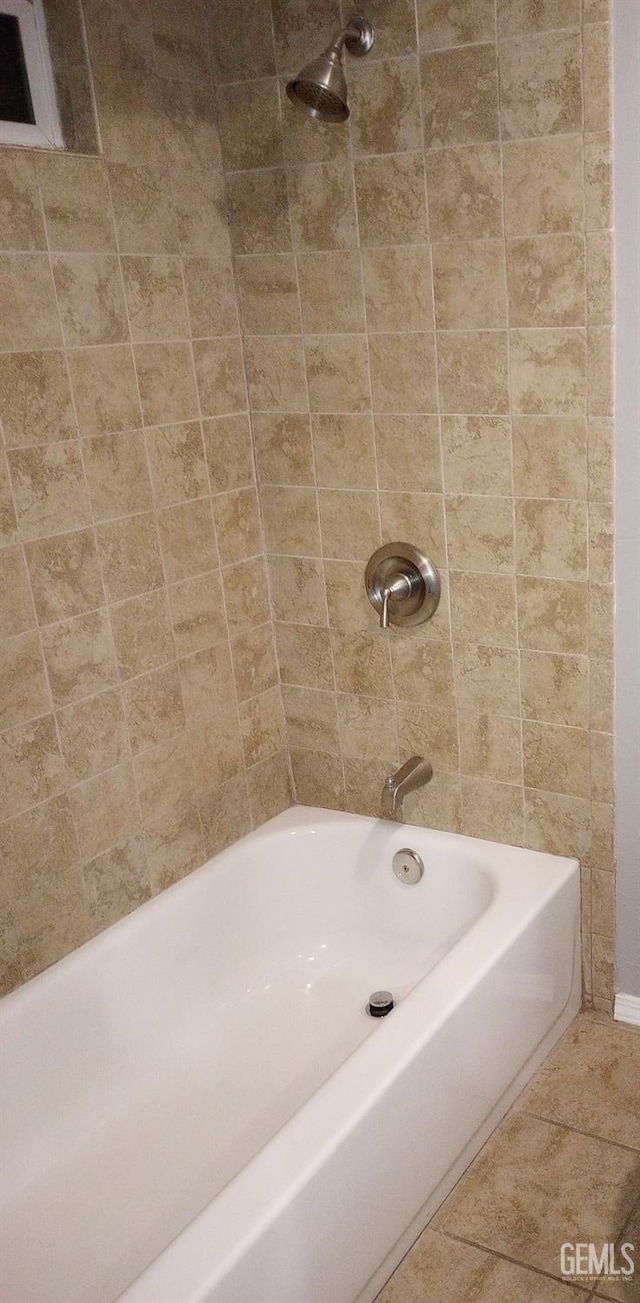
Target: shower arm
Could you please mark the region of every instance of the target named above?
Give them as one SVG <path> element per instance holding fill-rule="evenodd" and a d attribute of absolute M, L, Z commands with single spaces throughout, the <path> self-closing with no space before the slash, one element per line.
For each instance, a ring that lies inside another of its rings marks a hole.
<path fill-rule="evenodd" d="M 374 34 L 372 26 L 367 19 L 359 18 L 351 18 L 345 27 L 334 36 L 326 51 L 328 57 L 334 55 L 339 59 L 344 47 L 352 55 L 358 57 L 368 53 L 373 46 Z"/>
<path fill-rule="evenodd" d="M 351 22 L 335 35 L 327 49 L 326 54 L 335 53 L 338 57 L 341 55 L 343 47 L 348 47 L 348 41 L 360 42 L 362 34 L 360 29 Z"/>

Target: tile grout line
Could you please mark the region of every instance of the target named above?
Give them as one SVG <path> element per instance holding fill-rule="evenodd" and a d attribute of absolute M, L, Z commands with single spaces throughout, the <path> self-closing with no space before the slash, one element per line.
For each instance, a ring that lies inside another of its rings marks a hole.
<path fill-rule="evenodd" d="M 582 156 L 582 175 L 585 210 L 583 228 L 584 256 L 584 306 L 586 337 L 586 417 L 587 439 L 587 611 L 587 671 L 589 690 L 589 703 L 591 702 L 592 659 L 591 610 L 591 568 L 592 564 L 590 492 L 589 438 L 590 412 L 589 314 L 588 271 L 587 251 L 588 237 L 586 218 L 587 179 L 585 151 L 583 143 Z M 588 945 L 586 957 L 582 946 L 581 963 L 585 998 L 592 1002 L 594 994 L 593 913 L 592 873 L 590 867 L 582 870 L 583 891 L 589 898 L 582 904 L 588 919 Z M 580 29 L 580 71 L 582 90 L 582 138 L 584 143 L 586 135 L 585 112 L 585 52 L 583 23 Z M 590 802 L 593 795 L 593 750 L 590 736 L 588 752 Z M 589 705 L 589 729 L 591 729 L 591 706 Z M 590 821 L 593 818 L 590 805 Z"/>
<path fill-rule="evenodd" d="M 212 534 L 215 543 L 218 566 L 212 573 L 218 573 L 224 623 L 224 638 L 214 646 L 227 646 L 231 670 L 237 734 L 242 759 L 241 772 L 236 778 L 241 778 L 244 784 L 245 804 L 248 809 L 250 826 L 254 827 L 254 818 L 252 793 L 249 788 L 248 777 L 250 766 L 246 760 L 245 744 L 242 726 L 239 695 L 235 663 L 233 656 L 233 640 L 241 635 L 237 634 L 232 636 L 229 626 L 227 600 L 224 582 L 224 569 L 231 569 L 234 564 L 241 566 L 248 560 L 265 559 L 265 541 L 261 524 L 261 551 L 252 558 L 243 558 L 238 562 L 223 566 L 223 561 L 220 549 L 214 507 L 214 501 L 217 495 L 212 491 L 209 458 L 207 454 L 206 441 L 203 437 L 203 421 L 201 389 L 199 385 L 193 349 L 194 338 L 193 333 L 189 340 L 189 354 L 198 411 L 199 434 L 201 438 L 203 457 L 209 489 L 209 498 Z M 242 384 L 244 384 L 245 408 L 240 412 L 233 410 L 228 416 L 245 416 L 252 439 L 252 456 L 253 484 L 244 487 L 257 493 L 257 470 L 255 470 L 255 452 L 252 425 L 250 420 L 249 388 L 245 357 L 244 340 L 241 329 L 239 294 L 233 261 L 232 243 L 228 231 L 228 210 L 227 214 L 228 256 L 233 282 L 237 328 L 236 333 L 223 336 L 204 336 L 216 338 L 226 337 L 239 340 L 242 362 Z M 215 127 L 219 135 L 218 98 L 211 64 L 209 34 L 205 30 L 205 44 L 207 52 L 207 70 L 211 100 L 211 106 L 215 121 Z M 196 784 L 193 786 L 193 799 L 196 806 L 199 828 L 201 832 L 203 864 L 209 857 L 202 816 L 201 797 L 198 793 Z M 190 256 L 180 249 L 180 272 L 185 303 L 189 321 L 189 327 L 192 331 L 192 310 L 189 305 L 189 297 L 185 275 L 185 258 Z M 225 182 L 224 155 L 220 141 L 220 166 L 224 189 L 224 198 L 226 202 Z M 168 170 L 170 192 L 175 195 L 172 170 L 170 166 Z M 203 27 L 207 28 L 206 15 L 202 14 Z M 248 699 L 254 700 L 263 693 L 258 693 Z M 221 418 L 225 413 L 216 413 L 215 418 Z M 166 581 L 167 593 L 170 588 Z M 250 628 L 243 632 L 250 633 Z M 240 490 L 231 490 L 235 493 Z"/>
<path fill-rule="evenodd" d="M 316 516 L 320 546 L 320 563 L 322 575 L 323 612 L 326 622 L 333 688 L 328 690 L 333 697 L 342 789 L 342 803 L 347 805 L 345 759 L 340 734 L 336 664 L 327 591 L 323 534 L 318 486 L 316 447 L 313 428 L 307 345 L 311 333 L 305 330 L 300 279 L 299 257 L 314 251 L 300 249 L 292 216 L 292 191 L 291 186 L 292 164 L 286 160 L 284 121 L 284 94 L 283 77 L 277 76 L 277 86 L 279 119 L 283 149 L 283 163 L 291 248 L 295 271 L 298 314 L 300 325 L 300 336 L 304 370 L 304 383 L 307 405 L 305 415 L 308 422 Z M 292 745 L 289 723 L 287 718 L 287 738 L 293 781 L 294 800 L 298 798 L 296 784 L 293 774 L 292 751 L 301 749 Z M 273 25 L 273 4 L 269 5 Z M 353 201 L 355 209 L 355 191 Z M 294 556 L 299 559 L 299 553 Z"/>
<path fill-rule="evenodd" d="M 360 215 L 356 178 L 356 163 L 351 116 L 348 123 L 348 149 L 347 154 L 350 176 L 350 187 L 353 206 L 365 330 L 366 370 L 371 416 L 372 451 L 375 480 L 379 546 L 383 544 L 384 536 L 380 477 L 371 355 L 371 335 L 364 272 L 364 247 L 362 241 Z M 388 669 L 392 694 L 390 701 L 390 711 L 393 722 L 393 735 L 389 749 L 393 754 L 395 763 L 399 763 L 402 756 L 397 687 L 393 651 L 393 635 L 389 630 L 387 650 L 388 656 Z M 337 692 L 336 703 L 338 715 L 338 737 L 345 776 L 345 793 L 346 789 L 346 779 L 345 756 L 344 736 L 340 724 L 339 695 Z M 423 160 L 422 169 L 425 211 L 426 207 L 426 183 Z M 343 24 L 346 19 L 345 4 L 342 0 L 341 11 Z M 363 581 L 365 564 L 360 561 Z M 355 695 L 359 700 L 364 694 L 348 694 Z M 330 633 L 333 649 L 333 637 Z"/>
<path fill-rule="evenodd" d="M 498 0 L 494 2 L 494 17 L 496 28 L 496 80 L 501 217 L 504 264 L 504 289 L 507 327 L 506 346 L 507 379 L 509 399 L 509 443 L 511 462 L 510 468 L 511 486 L 514 571 L 516 575 L 514 614 L 517 657 L 517 688 L 519 704 L 519 763 L 521 782 L 521 799 L 520 812 L 524 842 L 531 840 L 529 835 L 525 759 L 524 715 L 522 691 L 522 659 L 520 606 L 517 581 L 518 567 L 518 525 L 514 454 L 514 393 L 511 348 L 511 302 L 508 265 L 509 239 L 507 233 L 505 187 L 505 162 L 502 83 L 500 72 L 500 42 Z"/>
<path fill-rule="evenodd" d="M 559 1285 L 566 1284 L 573 1284 L 575 1288 L 582 1289 L 583 1287 L 573 1282 L 566 1282 L 562 1277 L 528 1262 L 505 1253 L 485 1243 L 447 1230 L 439 1226 L 432 1228 L 434 1233 L 442 1235 L 453 1242 L 467 1245 L 488 1254 L 497 1259 L 536 1274 L 544 1279 L 551 1280 Z M 584 1286 L 584 1303 L 588 1303 L 592 1296 L 589 1292 L 592 1288 L 591 1284 Z M 446 1199 L 442 1207 L 446 1207 Z M 463 1175 L 461 1183 L 465 1180 Z"/>
<path fill-rule="evenodd" d="M 425 130 L 423 84 L 423 56 L 421 46 L 419 14 L 416 6 L 416 44 L 418 59 L 418 85 L 425 194 L 425 205 L 427 217 L 427 229 L 430 241 L 431 300 L 433 316 L 435 366 L 435 386 L 438 426 L 440 469 L 440 481 L 442 489 L 442 519 L 444 535 L 444 566 L 447 578 L 446 582 L 448 645 L 450 650 L 457 758 L 457 790 L 459 806 L 460 831 L 465 832 L 465 809 L 462 767 L 462 723 L 458 698 L 456 666 L 456 644 L 454 635 L 450 577 L 451 573 L 449 531 L 447 522 L 445 468 L 445 443 L 443 413 L 443 396 L 441 390 L 440 346 L 437 310 L 432 229 L 432 216 L 429 198 L 429 182 L 426 161 L 428 151 Z"/>
<path fill-rule="evenodd" d="M 77 443 L 82 469 L 83 484 L 91 522 L 87 527 L 93 542 L 103 601 L 106 608 L 107 595 L 94 520 L 94 516 L 79 433 L 79 423 L 75 392 L 72 383 L 68 357 L 66 336 L 63 324 L 60 301 L 53 271 L 53 255 L 51 250 L 49 229 L 42 191 L 40 172 L 36 162 L 35 174 L 42 215 L 48 261 L 61 340 L 60 351 L 64 361 L 64 368 L 75 425 L 75 437 L 72 442 Z M 68 782 L 52 799 L 63 797 L 68 811 L 76 850 L 78 874 L 78 883 L 84 907 L 86 925 L 90 935 L 94 934 L 93 921 L 84 874 L 84 859 L 81 848 L 81 841 L 72 802 L 69 796 L 70 786 Z M 44 667 L 49 690 L 58 749 L 65 778 L 69 777 L 50 670 L 46 657 L 38 610 L 35 600 L 31 570 L 27 560 L 26 549 L 24 549 L 25 563 L 33 601 Z M 116 657 L 110 618 L 107 613 L 107 618 L 111 650 Z M 19 819 L 36 808 L 33 803 L 15 817 Z M 130 737 L 126 729 L 126 747 L 131 757 Z M 121 697 L 120 704 L 124 715 L 124 707 Z"/>
<path fill-rule="evenodd" d="M 209 463 L 204 435 L 202 403 L 193 347 L 193 333 L 188 342 L 191 375 L 197 405 L 199 436 L 208 489 L 209 514 L 218 565 L 215 571 L 209 572 L 218 574 L 225 637 L 217 645 L 227 645 L 231 666 L 236 724 L 240 745 L 243 774 L 246 774 L 246 768 L 236 680 L 233 663 L 224 584 L 222 578 L 222 563 L 215 512 L 213 508 Z M 203 858 L 202 863 L 206 863 L 208 856 L 202 812 L 202 799 L 197 788 L 193 764 L 190 757 L 191 781 L 190 797 L 197 815 Z M 184 254 L 178 229 L 178 243 L 180 251 L 180 275 L 183 295 L 190 332 L 192 331 L 192 313 L 190 305 L 184 266 Z M 205 47 L 207 51 L 207 67 L 215 119 L 218 126 L 217 102 L 211 74 L 208 43 L 205 32 Z M 181 699 L 187 737 L 193 724 L 187 719 L 184 703 L 183 679 L 180 669 L 180 663 L 177 659 Z M 168 167 L 168 184 L 174 212 L 175 208 L 175 189 L 172 167 Z M 165 590 L 169 593 L 164 553 L 159 540 Z M 177 658 L 178 654 L 174 622 L 169 600 L 170 617 Z M 146 434 L 144 440 L 150 476 L 151 470 Z M 243 379 L 246 396 L 247 384 L 243 353 Z M 235 307 L 238 314 L 237 288 L 234 283 Z M 207 27 L 203 9 L 202 16 L 203 27 Z M 236 338 L 231 334 L 227 338 Z"/>
<path fill-rule="evenodd" d="M 120 230 L 115 215 L 110 169 L 107 165 L 105 174 L 112 212 L 118 269 L 128 331 L 128 345 L 130 352 L 140 421 L 142 448 L 151 494 L 150 513 L 153 517 L 153 534 L 158 552 L 163 579 L 162 591 L 164 592 L 170 629 L 170 636 L 173 649 L 173 659 L 166 664 L 176 666 L 183 722 L 185 721 L 183 696 L 174 623 L 169 600 L 169 592 L 164 555 L 160 542 L 157 519 L 158 511 L 157 495 L 151 469 L 148 444 L 145 432 L 146 424 L 135 351 L 132 338 L 130 311 L 127 295 L 122 260 Z M 133 781 L 137 819 L 143 843 L 147 886 L 151 897 L 156 894 L 153 887 L 148 839 L 135 763 L 137 756 L 145 752 L 134 752 L 130 730 L 130 720 L 125 697 L 123 677 L 115 640 L 111 615 L 112 597 L 107 593 L 103 575 L 103 580 L 107 602 L 107 611 L 115 657 L 116 671 L 123 707 Z M 182 289 L 186 308 L 186 297 L 181 259 L 180 261 Z M 96 539 L 100 568 L 103 573 L 102 555 Z M 166 140 L 163 120 L 161 126 L 165 150 Z M 167 172 L 168 183 L 171 189 L 171 172 L 169 168 Z M 190 344 L 189 349 L 192 371 L 194 366 Z M 204 841 L 201 830 L 202 849 L 204 850 Z M 153 60 L 155 64 L 155 47 L 153 47 Z M 200 425 L 200 437 L 202 442 L 202 429 Z M 149 672 L 155 673 L 160 666 Z M 142 595 L 134 594 L 134 599 Z"/>
<path fill-rule="evenodd" d="M 230 256 L 243 367 L 254 482 L 260 526 L 262 548 L 261 557 L 264 568 L 271 635 L 270 641 L 276 674 L 276 685 L 279 691 L 281 720 L 283 731 L 283 747 L 286 753 L 290 792 L 295 800 L 295 790 L 286 717 L 284 708 L 283 685 L 275 631 L 276 620 L 266 535 L 264 507 L 260 489 L 261 485 L 253 403 L 250 384 L 246 342 L 249 337 L 244 326 L 238 267 L 239 256 L 234 245 L 233 232 L 228 197 L 228 179 L 230 172 L 227 166 L 221 134 L 221 161 L 229 234 Z M 278 127 L 280 148 L 284 164 L 284 144 L 279 85 L 276 79 L 275 89 L 278 105 Z M 219 106 L 219 90 L 225 85 L 216 83 L 211 57 L 208 63 L 215 105 Z M 276 66 L 275 39 L 272 10 L 269 4 L 269 27 L 274 71 Z M 252 793 L 248 790 L 252 828 L 256 823 Z M 241 85 L 256 79 L 244 78 L 234 84 Z M 287 218 L 292 246 L 290 215 L 287 210 Z M 272 82 L 271 77 L 258 80 Z M 238 714 L 240 719 L 240 704 L 238 698 Z M 234 681 L 237 695 L 237 685 L 234 671 Z M 233 642 L 231 650 L 233 664 Z"/>
<path fill-rule="evenodd" d="M 582 1136 L 630 1153 L 640 1156 L 640 1147 L 626 1144 L 622 1141 L 618 1141 L 604 1136 L 597 1132 L 587 1130 L 569 1123 L 561 1122 L 556 1119 L 533 1111 L 522 1105 L 513 1116 L 526 1116 L 563 1130 Z"/>

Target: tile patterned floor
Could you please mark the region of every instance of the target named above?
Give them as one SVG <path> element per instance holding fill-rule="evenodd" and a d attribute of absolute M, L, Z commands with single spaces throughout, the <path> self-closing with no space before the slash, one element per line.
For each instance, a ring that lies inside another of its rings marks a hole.
<path fill-rule="evenodd" d="M 640 1031 L 584 1014 L 578 1017 L 452 1192 L 379 1295 L 376 1303 L 584 1303 L 604 1299 L 622 1303 L 640 1303 Z M 607 1282 L 592 1277 L 570 1285 L 561 1276 L 560 1247 L 563 1242 L 634 1243 L 636 1268 L 633 1278 Z"/>

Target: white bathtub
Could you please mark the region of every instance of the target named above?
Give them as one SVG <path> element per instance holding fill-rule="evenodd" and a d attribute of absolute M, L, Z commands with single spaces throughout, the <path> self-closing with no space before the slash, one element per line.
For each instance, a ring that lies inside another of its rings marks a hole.
<path fill-rule="evenodd" d="M 579 1007 L 578 862 L 363 817 L 296 807 L 277 818 L 2 1001 L 1 1297 L 4 1303 L 300 1303 L 368 1303 Z M 404 845 L 419 851 L 427 866 L 421 882 L 410 887 L 393 877 L 391 856 Z M 399 1003 L 388 1017 L 373 1021 L 365 1012 L 367 997 L 377 988 L 390 988 Z"/>

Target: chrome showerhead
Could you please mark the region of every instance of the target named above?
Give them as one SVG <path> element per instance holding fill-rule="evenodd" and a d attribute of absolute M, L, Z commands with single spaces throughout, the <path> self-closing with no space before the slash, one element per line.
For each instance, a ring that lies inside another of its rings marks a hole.
<path fill-rule="evenodd" d="M 286 88 L 288 97 L 295 106 L 312 118 L 328 123 L 343 122 L 349 115 L 346 81 L 342 66 L 342 51 L 344 46 L 352 55 L 359 57 L 369 52 L 374 42 L 373 26 L 365 19 L 353 17 L 342 32 L 338 34 L 323 53 L 304 67 L 298 75 L 289 81 Z"/>
<path fill-rule="evenodd" d="M 295 78 L 289 81 L 286 88 L 288 97 L 293 104 L 310 117 L 326 122 L 341 122 L 347 119 L 349 115 L 346 81 L 342 67 L 340 53 L 332 46 L 327 51 L 307 65 Z"/>

